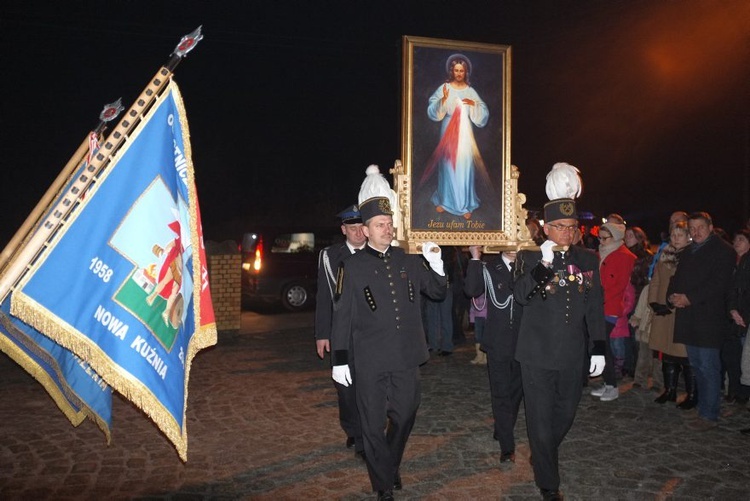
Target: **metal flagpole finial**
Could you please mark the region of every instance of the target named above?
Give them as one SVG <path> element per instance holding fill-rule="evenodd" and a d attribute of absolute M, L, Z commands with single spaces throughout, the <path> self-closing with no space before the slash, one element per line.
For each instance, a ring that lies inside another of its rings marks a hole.
<path fill-rule="evenodd" d="M 122 98 L 118 98 L 118 100 L 114 102 L 104 105 L 99 117 L 102 122 L 108 122 L 114 119 L 121 113 L 124 108 L 122 105 Z"/>
<path fill-rule="evenodd" d="M 196 29 L 192 32 L 187 35 L 183 36 L 179 43 L 174 50 L 173 55 L 182 58 L 189 52 L 203 39 L 202 31 L 202 25 Z"/>

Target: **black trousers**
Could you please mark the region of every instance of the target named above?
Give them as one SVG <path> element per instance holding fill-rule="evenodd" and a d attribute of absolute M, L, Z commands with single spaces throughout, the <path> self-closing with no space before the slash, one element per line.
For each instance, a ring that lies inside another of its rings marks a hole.
<path fill-rule="evenodd" d="M 393 489 L 395 474 L 399 469 L 406 444 L 414 424 L 417 411 L 421 401 L 419 374 L 419 367 L 402 371 L 370 373 L 358 372 L 356 381 L 357 389 L 356 393 L 369 477 L 374 491 Z"/>
<path fill-rule="evenodd" d="M 575 364 L 572 368 L 561 370 L 549 370 L 525 364 L 521 364 L 526 420 L 536 485 L 541 489 L 558 490 L 560 485 L 558 454 L 559 447 L 573 423 L 582 392 L 580 364 Z"/>
<path fill-rule="evenodd" d="M 347 435 L 347 437 L 351 437 L 355 439 L 355 451 L 360 452 L 364 450 L 360 421 L 356 399 L 356 386 L 352 384 L 346 387 L 336 382 L 334 382 L 338 397 L 339 419 L 341 427 Z"/>
<path fill-rule="evenodd" d="M 520 363 L 506 355 L 502 357 L 494 350 L 489 350 L 488 355 L 488 371 L 491 395 L 491 401 L 494 420 L 494 437 L 499 443 L 502 452 L 506 453 L 515 452 L 514 430 L 523 394 Z"/>

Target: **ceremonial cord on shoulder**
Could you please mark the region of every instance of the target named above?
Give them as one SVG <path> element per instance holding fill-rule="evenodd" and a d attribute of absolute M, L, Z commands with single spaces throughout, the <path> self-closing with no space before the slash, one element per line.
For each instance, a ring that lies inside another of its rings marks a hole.
<path fill-rule="evenodd" d="M 485 264 L 483 262 L 483 275 L 485 286 L 485 306 L 488 297 L 494 306 L 499 309 L 506 309 L 509 305 L 511 308 L 511 314 L 512 316 L 513 302 L 513 294 L 510 294 L 502 304 L 496 298 L 494 287 L 493 288 L 490 274 Z"/>
<path fill-rule="evenodd" d="M 477 298 L 471 298 L 471 304 L 474 305 L 474 309 L 478 311 L 483 311 L 487 306 L 487 277 L 483 274 L 488 270 L 482 262 L 482 273 L 484 280 L 484 293 L 482 294 L 484 297 L 484 303 L 482 303 L 482 306 L 477 306 Z M 491 283 L 489 288 L 492 288 Z"/>
<path fill-rule="evenodd" d="M 333 288 L 332 284 L 336 284 L 336 278 L 333 271 L 331 267 L 330 259 L 328 255 L 327 248 L 322 251 L 322 260 L 324 269 L 326 273 L 327 283 L 331 297 L 335 296 L 334 295 Z"/>

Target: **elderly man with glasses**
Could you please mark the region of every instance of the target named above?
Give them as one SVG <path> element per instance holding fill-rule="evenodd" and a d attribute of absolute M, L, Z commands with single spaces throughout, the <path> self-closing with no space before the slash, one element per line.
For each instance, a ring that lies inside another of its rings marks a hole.
<path fill-rule="evenodd" d="M 578 225 L 575 200 L 571 198 L 552 199 L 544 208 L 546 223 L 543 230 L 547 238 L 538 251 L 519 251 L 516 261 L 516 273 L 518 277 L 514 285 L 514 298 L 524 308 L 515 359 L 520 363 L 525 403 L 527 427 L 536 484 L 545 500 L 563 499 L 559 487 L 558 449 L 573 422 L 582 393 L 581 372 L 589 353 L 588 338 L 593 342 L 593 353 L 590 364 L 590 375 L 600 375 L 604 366 L 604 344 L 605 336 L 602 291 L 597 256 L 590 251 L 572 244 Z"/>

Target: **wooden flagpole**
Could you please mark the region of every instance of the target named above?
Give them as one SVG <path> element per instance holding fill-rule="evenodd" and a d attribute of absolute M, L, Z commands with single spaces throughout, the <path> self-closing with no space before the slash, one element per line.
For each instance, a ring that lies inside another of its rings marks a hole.
<path fill-rule="evenodd" d="M 98 139 L 106 129 L 106 124 L 115 118 L 123 110 L 119 99 L 115 102 L 105 105 L 100 115 L 100 121 L 97 126 L 82 143 L 56 178 L 19 229 L 0 254 L 0 276 L 8 263 L 19 250 L 21 246 L 26 244 L 30 235 L 45 212 L 49 210 L 52 202 L 70 180 L 76 170 L 84 166 L 84 162 L 90 151 L 91 145 L 91 135 Z"/>
<path fill-rule="evenodd" d="M 79 148 L 21 228 L 3 251 L 0 275 L 0 303 L 4 300 L 47 247 L 50 240 L 78 204 L 80 197 L 108 164 L 165 88 L 175 68 L 186 54 L 203 38 L 200 25 L 196 30 L 182 38 L 172 54 L 168 63 L 161 67 L 110 134 L 75 180 L 70 185 L 66 192 L 59 196 L 57 204 L 49 210 L 54 198 L 83 160 L 83 149 L 88 147 L 88 138 Z M 37 226 L 36 231 L 29 235 L 33 227 L 46 210 L 47 215 Z"/>

